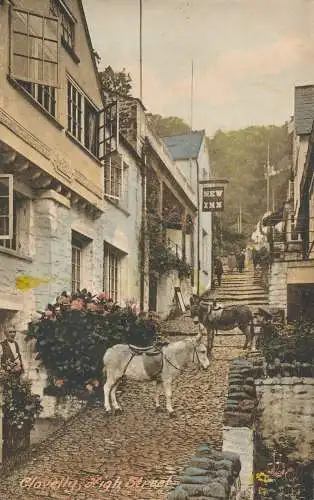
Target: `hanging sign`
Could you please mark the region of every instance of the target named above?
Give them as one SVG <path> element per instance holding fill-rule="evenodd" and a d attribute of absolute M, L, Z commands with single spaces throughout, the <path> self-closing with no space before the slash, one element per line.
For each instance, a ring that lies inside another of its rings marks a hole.
<path fill-rule="evenodd" d="M 216 212 L 224 210 L 224 187 L 204 186 L 203 187 L 202 208 L 202 212 Z"/>

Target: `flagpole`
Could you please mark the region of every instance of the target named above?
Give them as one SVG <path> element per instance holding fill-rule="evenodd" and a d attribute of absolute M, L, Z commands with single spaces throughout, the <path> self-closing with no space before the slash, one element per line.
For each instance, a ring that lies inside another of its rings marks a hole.
<path fill-rule="evenodd" d="M 140 4 L 139 6 L 140 8 L 140 35 L 139 33 L 140 39 L 140 84 L 140 99 L 142 103 L 143 95 L 143 66 L 142 47 L 142 16 L 143 18 L 142 0 L 139 0 Z"/>
<path fill-rule="evenodd" d="M 267 212 L 269 212 L 270 208 L 270 147 L 268 143 L 267 161 Z"/>

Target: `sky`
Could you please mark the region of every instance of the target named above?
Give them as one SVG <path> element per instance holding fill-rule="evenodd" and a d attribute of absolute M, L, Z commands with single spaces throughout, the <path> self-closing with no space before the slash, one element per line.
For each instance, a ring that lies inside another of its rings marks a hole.
<path fill-rule="evenodd" d="M 283 124 L 293 114 L 294 98 L 294 86 L 314 83 L 314 0 L 143 0 L 143 102 L 148 111 L 163 116 L 177 116 L 191 124 L 191 89 L 192 59 L 194 71 L 192 129 L 205 129 L 208 136 L 212 136 L 219 129 L 226 131 L 253 125 Z M 93 45 L 101 58 L 98 69 L 102 70 L 110 64 L 114 70 L 126 69 L 131 75 L 133 82 L 133 95 L 139 97 L 140 54 L 139 47 L 139 0 L 82 0 Z"/>

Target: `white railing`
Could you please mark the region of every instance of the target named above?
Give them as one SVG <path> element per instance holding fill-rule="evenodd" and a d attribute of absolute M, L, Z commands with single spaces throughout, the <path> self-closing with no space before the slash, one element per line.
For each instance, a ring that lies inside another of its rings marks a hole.
<path fill-rule="evenodd" d="M 163 141 L 155 136 L 149 125 L 147 125 L 146 134 L 147 132 L 147 137 L 153 148 L 161 160 L 172 175 L 178 184 L 184 191 L 192 203 L 197 207 L 197 202 L 196 195 L 192 187 L 182 172 L 178 167 L 171 157 L 170 153 L 167 148 Z"/>

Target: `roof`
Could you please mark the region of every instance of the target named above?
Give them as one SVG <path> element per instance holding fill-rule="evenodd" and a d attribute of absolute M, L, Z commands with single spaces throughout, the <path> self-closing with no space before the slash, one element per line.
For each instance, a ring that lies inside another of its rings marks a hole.
<path fill-rule="evenodd" d="M 95 58 L 94 54 L 94 50 L 88 26 L 84 8 L 83 5 L 82 0 L 79 0 L 78 3 L 82 18 L 83 24 L 84 29 L 92 60 L 94 71 L 95 76 L 102 100 L 103 100 L 103 94 L 102 85 Z"/>
<path fill-rule="evenodd" d="M 198 156 L 205 132 L 205 129 L 200 131 L 194 131 L 191 133 L 184 133 L 182 134 L 164 137 L 162 139 L 165 143 L 174 161 L 178 160 L 191 159 L 189 158 L 196 159 Z"/>
<path fill-rule="evenodd" d="M 304 86 L 299 86 L 295 87 L 295 109 L 294 113 L 295 119 L 295 129 L 297 135 L 306 135 L 311 133 L 314 116 L 314 85 L 308 85 Z"/>

